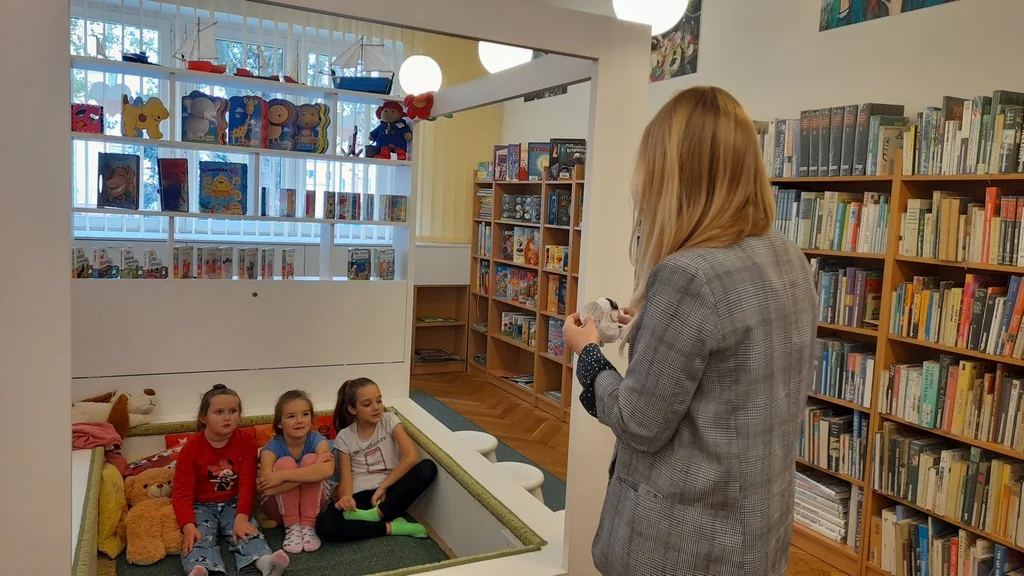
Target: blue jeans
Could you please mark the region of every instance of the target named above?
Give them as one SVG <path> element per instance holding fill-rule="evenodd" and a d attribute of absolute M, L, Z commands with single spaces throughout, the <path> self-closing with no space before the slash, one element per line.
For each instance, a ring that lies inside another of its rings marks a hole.
<path fill-rule="evenodd" d="M 195 545 L 190 553 L 182 556 L 182 564 L 186 575 L 197 565 L 205 566 L 211 574 L 227 574 L 218 541 L 218 534 L 231 541 L 236 513 L 237 499 L 222 503 L 194 503 L 193 507 L 197 529 L 201 535 L 201 541 Z M 257 535 L 248 537 L 248 543 L 239 538 L 237 544 L 231 546 L 230 550 L 235 554 L 236 566 L 239 573 L 246 569 L 253 572 L 257 571 L 253 564 L 256 559 L 272 553 L 261 531 Z M 249 522 L 259 530 L 256 518 L 250 517 Z"/>

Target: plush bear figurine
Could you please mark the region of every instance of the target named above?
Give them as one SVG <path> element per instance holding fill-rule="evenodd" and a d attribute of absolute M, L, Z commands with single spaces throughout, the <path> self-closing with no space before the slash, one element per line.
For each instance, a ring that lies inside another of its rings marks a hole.
<path fill-rule="evenodd" d="M 580 313 L 581 317 L 593 319 L 597 324 L 601 345 L 614 342 L 618 340 L 622 332 L 622 325 L 618 323 L 620 312 L 619 307 L 615 301 L 609 298 L 599 298 L 598 300 L 587 303 L 582 309 Z"/>
<path fill-rule="evenodd" d="M 169 554 L 181 554 L 182 537 L 170 499 L 174 470 L 169 468 L 153 468 L 142 472 L 125 480 L 125 494 L 130 507 L 126 519 L 126 534 L 127 540 L 126 559 L 130 564 L 145 565 L 154 564 Z"/>
<path fill-rule="evenodd" d="M 401 104 L 391 101 L 379 107 L 376 112 L 377 118 L 382 122 L 368 135 L 373 144 L 366 147 L 366 157 L 390 159 L 393 151 L 396 155 L 398 160 L 407 160 L 409 145 L 413 137 L 411 128 L 405 118 L 405 112 Z"/>

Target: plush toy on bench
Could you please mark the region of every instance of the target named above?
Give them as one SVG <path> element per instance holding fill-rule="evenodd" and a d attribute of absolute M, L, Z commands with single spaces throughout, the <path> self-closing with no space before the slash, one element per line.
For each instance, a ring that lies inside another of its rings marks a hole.
<path fill-rule="evenodd" d="M 589 318 L 595 321 L 597 324 L 601 346 L 606 343 L 612 343 L 618 340 L 622 332 L 622 325 L 618 323 L 620 312 L 619 307 L 615 301 L 609 298 L 599 298 L 598 300 L 587 303 L 581 310 L 580 315 L 583 318 Z"/>
<path fill-rule="evenodd" d="M 148 388 L 138 395 L 131 395 L 120 390 L 84 400 L 73 404 L 71 416 L 71 423 L 86 423 L 107 422 L 111 424 L 121 437 L 126 438 L 129 428 L 142 424 L 150 423 L 152 413 L 156 407 L 156 395 L 153 390 Z"/>
<path fill-rule="evenodd" d="M 154 564 L 169 554 L 181 554 L 182 537 L 170 499 L 174 472 L 173 468 L 152 468 L 125 479 L 125 493 L 130 507 L 126 519 L 126 532 L 127 540 L 126 559 L 130 564 L 145 565 Z"/>

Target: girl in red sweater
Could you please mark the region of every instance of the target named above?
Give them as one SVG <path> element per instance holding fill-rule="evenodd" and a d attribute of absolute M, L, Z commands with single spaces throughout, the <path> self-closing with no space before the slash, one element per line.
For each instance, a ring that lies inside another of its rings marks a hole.
<path fill-rule="evenodd" d="M 187 440 L 178 457 L 172 491 L 172 502 L 178 523 L 183 532 L 182 563 L 187 576 L 204 576 L 227 573 L 218 542 L 218 535 L 231 539 L 238 573 L 252 572 L 268 576 L 281 576 L 290 560 L 284 551 L 271 552 L 255 520 L 251 515 L 255 498 L 257 450 L 254 439 L 242 434 L 234 434 L 240 422 L 241 403 L 237 393 L 222 384 L 217 384 L 203 395 L 198 414 L 198 432 Z"/>

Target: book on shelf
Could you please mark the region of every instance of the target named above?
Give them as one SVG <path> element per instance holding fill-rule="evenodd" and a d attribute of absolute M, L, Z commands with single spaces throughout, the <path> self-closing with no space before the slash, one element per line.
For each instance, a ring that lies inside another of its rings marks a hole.
<path fill-rule="evenodd" d="M 488 329 L 488 322 L 478 322 L 473 324 L 472 324 L 471 328 L 475 331 L 486 334 Z"/>
<path fill-rule="evenodd" d="M 414 350 L 414 363 L 431 363 L 458 362 L 464 361 L 462 357 L 455 353 L 439 349 L 418 349 Z"/>
<path fill-rule="evenodd" d="M 515 226 L 510 230 L 506 228 L 502 230 L 502 258 L 510 260 L 514 263 L 529 266 L 539 266 L 539 248 L 541 244 L 541 231 L 537 228 Z M 507 237 L 509 232 L 512 237 L 512 253 L 510 258 L 506 258 Z"/>
<path fill-rule="evenodd" d="M 856 410 L 841 409 L 815 399 L 810 399 L 806 407 L 800 430 L 797 455 L 809 463 L 818 467 L 859 479 L 864 477 L 866 451 L 869 435 L 869 420 L 868 415 Z"/>
<path fill-rule="evenodd" d="M 564 342 L 563 331 L 564 321 L 556 318 L 548 318 L 548 330 L 547 353 L 558 358 L 564 356 Z"/>
<path fill-rule="evenodd" d="M 871 404 L 875 366 L 874 344 L 870 344 L 833 338 L 818 337 L 815 341 L 815 349 L 812 391 L 817 394 L 834 398 L 869 408 Z"/>
<path fill-rule="evenodd" d="M 537 306 L 538 278 L 538 272 L 534 270 L 529 270 L 506 265 L 496 265 L 496 276 L 495 297 L 533 307 Z"/>
<path fill-rule="evenodd" d="M 562 403 L 562 395 L 561 391 L 554 390 L 550 390 L 550 391 L 543 392 L 545 396 L 557 403 L 560 404 Z"/>
<path fill-rule="evenodd" d="M 818 294 L 819 304 L 818 322 L 861 328 L 877 329 L 880 317 L 882 269 L 864 269 L 849 265 L 841 260 L 826 258 L 812 258 L 810 262 Z"/>
<path fill-rule="evenodd" d="M 477 219 L 486 220 L 491 220 L 493 217 L 493 189 L 488 188 L 477 190 L 477 196 L 479 200 L 479 206 L 477 210 L 476 217 Z"/>
<path fill-rule="evenodd" d="M 99 187 L 97 197 L 97 207 L 101 208 L 105 207 L 132 210 L 139 210 L 141 187 L 140 165 L 141 161 L 139 155 L 107 152 L 98 152 L 97 171 L 99 182 Z"/>
<path fill-rule="evenodd" d="M 395 249 L 390 247 L 373 247 L 373 276 L 381 280 L 395 280 Z"/>
<path fill-rule="evenodd" d="M 514 223 L 518 222 L 525 223 L 539 224 L 541 215 L 541 204 L 540 195 L 532 194 L 504 194 L 501 198 L 501 212 L 498 219 L 501 222 L 507 222 Z"/>
<path fill-rule="evenodd" d="M 550 191 L 548 196 L 547 217 L 546 224 L 550 226 L 571 226 L 571 191 L 567 189 L 556 189 Z"/>
<path fill-rule="evenodd" d="M 550 275 L 548 279 L 547 299 L 545 308 L 546 312 L 564 315 L 566 311 L 567 282 L 565 277 L 554 275 Z"/>
<path fill-rule="evenodd" d="M 526 346 L 534 347 L 536 343 L 536 316 L 528 313 L 510 312 L 503 312 L 501 315 L 501 334 L 506 337 L 523 342 Z"/>
<path fill-rule="evenodd" d="M 859 550 L 860 540 L 860 517 L 863 507 L 863 492 L 859 487 L 817 470 L 797 469 L 795 476 L 794 501 L 794 520 L 826 538 L 849 546 L 855 550 Z"/>
<path fill-rule="evenodd" d="M 1008 280 L 1004 277 L 967 273 L 963 282 L 948 280 L 935 276 L 914 276 L 913 281 L 900 283 L 892 295 L 890 332 L 898 336 L 999 356 L 1024 359 L 1024 339 L 1019 335 L 1024 305 L 1024 290 L 1022 286 L 1022 276 L 1012 275 Z"/>
<path fill-rule="evenodd" d="M 199 161 L 199 212 L 204 213 L 220 213 L 238 215 L 247 214 L 248 186 L 248 163 L 229 162 Z"/>
<path fill-rule="evenodd" d="M 489 296 L 491 293 L 490 278 L 490 270 L 491 264 L 490 260 L 480 260 L 477 275 L 475 280 L 476 284 L 475 288 L 478 293 L 485 296 Z"/>
<path fill-rule="evenodd" d="M 544 263 L 543 267 L 548 270 L 556 270 L 566 272 L 570 269 L 570 263 L 571 255 L 569 246 L 549 245 L 544 246 L 545 252 Z"/>
<path fill-rule="evenodd" d="M 774 228 L 792 240 L 802 249 L 811 249 L 880 254 L 886 252 L 890 205 L 888 193 L 870 192 L 856 193 L 827 191 L 823 192 L 812 192 L 774 187 L 776 197 L 776 211 Z"/>
<path fill-rule="evenodd" d="M 348 248 L 348 273 L 347 278 L 350 280 L 367 280 L 371 279 L 372 261 L 371 250 L 364 248 Z"/>
<path fill-rule="evenodd" d="M 482 181 L 491 180 L 493 177 L 493 163 L 488 161 L 478 163 L 475 177 L 477 181 Z"/>

